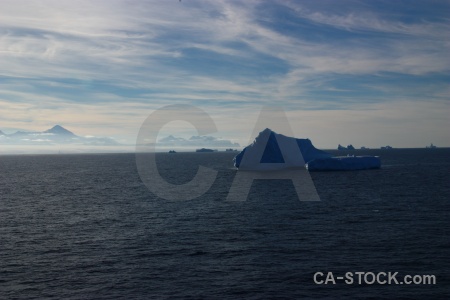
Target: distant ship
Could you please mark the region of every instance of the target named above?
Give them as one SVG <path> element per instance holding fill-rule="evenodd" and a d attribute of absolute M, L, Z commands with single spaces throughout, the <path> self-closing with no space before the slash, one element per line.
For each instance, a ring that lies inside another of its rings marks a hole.
<path fill-rule="evenodd" d="M 235 149 L 229 148 L 224 151 L 228 152 L 236 152 L 239 150 Z"/>
<path fill-rule="evenodd" d="M 387 146 L 383 146 L 379 149 L 385 150 L 389 150 L 394 148 L 388 145 Z"/>
<path fill-rule="evenodd" d="M 431 143 L 430 146 L 426 146 L 426 148 L 433 149 L 438 147 L 432 144 L 434 143 Z"/>
<path fill-rule="evenodd" d="M 170 150 L 169 153 L 178 153 L 174 150 Z"/>

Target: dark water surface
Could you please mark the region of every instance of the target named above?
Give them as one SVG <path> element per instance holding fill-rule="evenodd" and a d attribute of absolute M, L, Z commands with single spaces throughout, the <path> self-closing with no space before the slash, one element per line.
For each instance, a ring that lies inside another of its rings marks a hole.
<path fill-rule="evenodd" d="M 450 149 L 395 149 L 390 151 L 374 150 L 357 150 L 357 154 L 381 154 L 383 169 L 366 171 L 310 173 L 322 201 L 316 202 L 300 202 L 290 180 L 255 180 L 246 202 L 225 201 L 236 172 L 232 167 L 233 153 L 183 153 L 158 155 L 161 175 L 174 184 L 186 183 L 195 175 L 198 163 L 219 170 L 218 177 L 210 190 L 199 198 L 187 201 L 169 201 L 158 198 L 148 191 L 137 174 L 134 154 L 7 156 L 0 156 L 0 299 L 60 298 L 69 299 L 132 299 L 167 298 L 207 299 L 330 298 L 357 297 L 450 298 L 450 270 Z M 368 272 L 398 272 L 398 280 L 405 275 L 431 274 L 436 276 L 436 285 L 345 284 L 342 280 L 334 284 L 318 285 L 312 280 L 315 272 L 332 272 L 337 276 L 359 271 Z"/>

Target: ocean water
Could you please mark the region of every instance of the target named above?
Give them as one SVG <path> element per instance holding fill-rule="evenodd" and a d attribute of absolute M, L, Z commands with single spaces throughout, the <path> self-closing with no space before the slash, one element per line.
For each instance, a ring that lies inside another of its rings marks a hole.
<path fill-rule="evenodd" d="M 386 297 L 415 298 L 450 298 L 450 179 L 450 149 L 395 149 L 390 151 L 374 150 L 359 150 L 354 153 L 380 155 L 383 165 L 381 170 L 310 173 L 321 200 L 317 202 L 300 202 L 290 180 L 255 180 L 246 202 L 225 201 L 236 172 L 232 167 L 233 153 L 193 153 L 159 154 L 157 159 L 161 176 L 173 184 L 187 183 L 195 174 L 199 164 L 216 169 L 219 175 L 210 190 L 201 197 L 187 201 L 168 201 L 154 196 L 142 183 L 137 172 L 134 154 L 0 156 L 0 299 L 150 299 L 154 298 L 221 299 L 375 298 Z M 347 272 L 398 272 L 398 276 L 427 274 L 436 276 L 436 285 L 345 284 L 342 280 L 332 284 L 315 284 L 313 279 L 315 272 L 332 273 L 341 277 Z"/>

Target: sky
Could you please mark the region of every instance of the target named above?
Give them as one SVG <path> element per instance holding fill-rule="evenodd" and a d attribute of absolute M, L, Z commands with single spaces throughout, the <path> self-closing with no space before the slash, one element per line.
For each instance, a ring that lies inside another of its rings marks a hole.
<path fill-rule="evenodd" d="M 0 131 L 12 132 L 18 129 L 42 131 L 58 124 L 81 136 L 110 137 L 125 145 L 133 145 L 143 122 L 151 113 L 167 105 L 190 104 L 204 110 L 214 121 L 217 127 L 216 137 L 230 140 L 244 146 L 248 144 L 262 106 L 276 106 L 284 108 L 295 137 L 310 138 L 316 147 L 327 149 L 336 148 L 337 144 L 372 147 L 390 145 L 394 147 L 424 147 L 432 143 L 438 146 L 450 146 L 450 1 L 225 1 L 176 0 L 154 1 L 60 1 L 17 1 L 1 0 L 0 8 Z M 174 135 L 184 137 L 198 134 L 188 122 L 178 121 L 164 127 L 159 136 Z"/>

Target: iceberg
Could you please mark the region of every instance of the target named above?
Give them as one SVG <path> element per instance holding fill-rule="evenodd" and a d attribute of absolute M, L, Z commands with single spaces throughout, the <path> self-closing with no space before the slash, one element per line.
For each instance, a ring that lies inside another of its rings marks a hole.
<path fill-rule="evenodd" d="M 202 149 L 196 149 L 196 152 L 216 152 L 217 150 L 210 149 L 204 148 L 200 148 Z"/>
<path fill-rule="evenodd" d="M 332 157 L 333 155 L 322 150 L 315 148 L 309 139 L 299 139 L 276 133 L 266 127 L 255 139 L 253 143 L 243 149 L 238 155 L 234 157 L 234 166 L 241 170 L 261 171 L 272 170 L 278 170 L 292 168 L 305 168 L 309 171 L 337 171 L 352 170 L 377 169 L 381 167 L 381 162 L 378 156 L 357 156 L 353 155 Z M 245 154 L 245 163 L 243 166 L 242 161 Z"/>
<path fill-rule="evenodd" d="M 240 168 L 242 159 L 245 155 L 261 157 L 260 162 L 256 160 L 247 161 L 246 164 L 245 169 L 250 170 L 256 170 L 269 169 L 274 170 L 282 168 L 286 168 L 305 167 L 305 162 L 308 162 L 314 159 L 332 157 L 332 155 L 324 151 L 315 148 L 309 139 L 298 139 L 280 134 L 276 133 L 270 129 L 267 128 L 259 133 L 252 144 L 244 148 L 234 159 L 234 166 Z M 284 146 L 289 145 L 297 145 L 299 149 L 292 149 L 292 147 L 284 147 L 284 156 L 280 148 L 279 143 Z M 270 162 L 274 164 L 272 168 L 261 164 L 270 164 Z M 262 157 L 259 155 L 262 151 Z"/>
<path fill-rule="evenodd" d="M 306 163 L 306 168 L 310 171 L 337 171 L 354 170 L 375 169 L 379 169 L 381 166 L 381 162 L 378 156 L 352 156 L 347 156 L 324 158 L 320 158 L 314 159 Z"/>
<path fill-rule="evenodd" d="M 355 150 L 354 146 L 351 144 L 346 147 L 343 146 L 339 144 L 337 149 L 340 150 Z"/>

